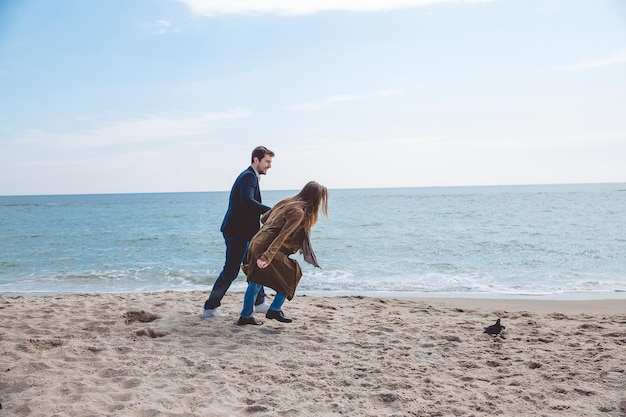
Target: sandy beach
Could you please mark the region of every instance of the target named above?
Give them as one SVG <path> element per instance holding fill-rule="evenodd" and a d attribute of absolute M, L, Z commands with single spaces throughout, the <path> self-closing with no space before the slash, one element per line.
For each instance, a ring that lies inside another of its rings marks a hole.
<path fill-rule="evenodd" d="M 50 296 L 0 297 L 0 416 L 229 416 L 528 416 L 626 416 L 626 304 L 625 300 L 561 301 L 454 299 L 428 299 L 298 296 L 285 304 L 285 313 L 295 319 L 290 325 L 264 319 L 263 326 L 236 326 L 243 293 L 227 293 L 222 309 L 231 313 L 230 317 L 200 320 L 201 307 L 207 293 L 194 291 L 126 294 L 81 294 Z M 484 334 L 483 329 L 500 318 L 506 329 L 496 337 Z"/>

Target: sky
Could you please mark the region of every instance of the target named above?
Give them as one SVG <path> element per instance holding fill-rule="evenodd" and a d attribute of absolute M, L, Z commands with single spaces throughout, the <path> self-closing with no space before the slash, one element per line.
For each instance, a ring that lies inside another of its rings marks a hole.
<path fill-rule="evenodd" d="M 0 195 L 76 194 L 211 191 L 229 191 L 235 176 L 249 165 L 252 148 L 261 144 L 275 151 L 273 166 L 262 179 L 262 189 L 296 190 L 312 179 L 331 188 L 428 187 L 442 186 L 626 182 L 626 2 L 619 0 L 315 0 L 0 0 Z"/>

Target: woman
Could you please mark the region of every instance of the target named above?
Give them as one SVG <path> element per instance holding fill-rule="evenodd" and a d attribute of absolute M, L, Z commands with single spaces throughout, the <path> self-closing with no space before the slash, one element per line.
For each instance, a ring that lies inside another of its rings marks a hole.
<path fill-rule="evenodd" d="M 274 289 L 277 293 L 266 315 L 267 318 L 289 323 L 293 320 L 283 314 L 282 307 L 285 299 L 292 299 L 302 274 L 301 268 L 296 260 L 288 257 L 299 250 L 303 253 L 305 261 L 319 268 L 310 244 L 310 231 L 317 221 L 319 209 L 327 218 L 328 212 L 328 192 L 327 188 L 312 180 L 296 195 L 282 200 L 262 216 L 263 227 L 251 240 L 242 269 L 247 275 L 248 285 L 244 298 L 243 308 L 237 325 L 259 325 L 263 323 L 253 318 L 254 301 L 260 289 L 264 286 Z"/>

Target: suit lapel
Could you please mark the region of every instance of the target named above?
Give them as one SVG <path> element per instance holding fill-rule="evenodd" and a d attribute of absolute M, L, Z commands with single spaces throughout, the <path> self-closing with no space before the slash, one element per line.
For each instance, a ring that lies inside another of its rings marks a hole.
<path fill-rule="evenodd" d="M 257 179 L 257 180 L 254 192 L 254 197 L 258 202 L 262 202 L 261 197 L 260 188 L 258 178 Z"/>

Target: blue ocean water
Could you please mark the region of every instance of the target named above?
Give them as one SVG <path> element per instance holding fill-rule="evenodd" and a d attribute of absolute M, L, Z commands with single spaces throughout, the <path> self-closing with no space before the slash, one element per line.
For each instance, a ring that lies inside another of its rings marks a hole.
<path fill-rule="evenodd" d="M 574 294 L 626 296 L 626 184 L 590 184 L 582 185 L 553 185 L 330 190 L 329 219 L 321 217 L 311 239 L 322 269 L 312 268 L 300 259 L 304 274 L 297 293 L 426 295 L 513 296 Z M 224 262 L 224 243 L 219 229 L 228 201 L 228 192 L 37 196 L 0 197 L 0 294 L 102 293 L 200 289 L 209 291 Z M 263 191 L 264 202 L 271 205 L 296 191 Z M 231 288 L 244 291 L 246 278 L 242 273 Z"/>

